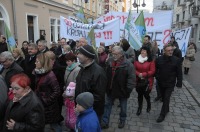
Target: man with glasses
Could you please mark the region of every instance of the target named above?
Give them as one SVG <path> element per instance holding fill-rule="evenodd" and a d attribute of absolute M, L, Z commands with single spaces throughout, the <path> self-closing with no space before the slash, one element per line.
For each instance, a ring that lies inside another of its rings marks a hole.
<path fill-rule="evenodd" d="M 182 73 L 181 60 L 175 56 L 173 56 L 173 46 L 170 44 L 168 44 L 163 47 L 164 55 L 161 56 L 156 59 L 156 77 L 160 91 L 163 103 L 160 115 L 157 120 L 157 122 L 162 122 L 165 118 L 166 114 L 169 112 L 169 108 L 170 98 L 171 94 L 174 89 L 175 86 L 179 88 L 183 87 L 182 86 Z"/>
<path fill-rule="evenodd" d="M 5 80 L 8 88 L 10 87 L 10 80 L 13 75 L 23 72 L 23 69 L 16 63 L 14 58 L 10 52 L 9 51 L 5 51 L 1 53 L 0 56 L 0 64 L 3 66 L 1 71 L 0 72 L 0 73 Z"/>
<path fill-rule="evenodd" d="M 123 128 L 125 125 L 126 116 L 127 108 L 127 101 L 130 96 L 130 94 L 135 87 L 136 85 L 136 78 L 135 69 L 133 65 L 130 61 L 128 61 L 124 55 L 124 53 L 123 49 L 119 46 L 114 46 L 112 49 L 113 60 L 111 62 L 108 66 L 106 71 L 108 79 L 108 84 L 106 90 L 106 99 L 105 103 L 104 112 L 101 125 L 102 129 L 106 129 L 109 128 L 109 124 L 110 116 L 114 99 L 118 98 L 120 102 L 120 106 L 121 110 L 120 113 L 120 117 L 119 121 L 118 128 Z"/>

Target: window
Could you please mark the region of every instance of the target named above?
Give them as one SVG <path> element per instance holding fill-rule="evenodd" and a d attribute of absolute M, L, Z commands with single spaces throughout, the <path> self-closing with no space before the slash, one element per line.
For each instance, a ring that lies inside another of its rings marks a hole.
<path fill-rule="evenodd" d="M 34 38 L 34 27 L 33 20 L 33 16 L 27 16 L 28 30 L 28 38 L 29 42 L 34 42 L 35 41 Z"/>
<path fill-rule="evenodd" d="M 51 34 L 50 32 L 51 36 L 50 37 L 52 43 L 53 41 L 57 42 L 57 41 L 60 37 L 60 20 L 56 18 L 51 18 L 50 21 L 50 26 L 51 24 L 50 30 L 51 28 Z"/>
<path fill-rule="evenodd" d="M 179 14 L 177 14 L 176 17 L 176 22 L 179 22 Z"/>
<path fill-rule="evenodd" d="M 185 18 L 185 11 L 183 11 L 183 21 Z"/>
<path fill-rule="evenodd" d="M 92 7 L 92 11 L 95 12 L 95 6 L 96 8 L 95 3 L 93 0 L 92 4 L 93 6 Z"/>
<path fill-rule="evenodd" d="M 0 35 L 4 35 L 4 22 L 3 17 L 1 11 L 0 13 Z"/>

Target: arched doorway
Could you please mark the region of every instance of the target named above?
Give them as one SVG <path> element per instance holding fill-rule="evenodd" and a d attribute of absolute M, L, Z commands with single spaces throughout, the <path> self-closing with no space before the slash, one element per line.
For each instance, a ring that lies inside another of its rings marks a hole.
<path fill-rule="evenodd" d="M 10 22 L 8 12 L 7 12 L 5 7 L 0 3 L 0 35 L 4 35 L 4 31 L 5 33 L 4 28 L 5 24 L 7 24 L 7 25 L 10 30 Z"/>

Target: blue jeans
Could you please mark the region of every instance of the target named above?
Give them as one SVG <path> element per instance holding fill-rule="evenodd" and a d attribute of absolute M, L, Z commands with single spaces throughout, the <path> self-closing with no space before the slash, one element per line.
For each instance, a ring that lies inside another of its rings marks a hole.
<path fill-rule="evenodd" d="M 102 123 L 109 124 L 109 121 L 111 112 L 114 99 L 111 97 L 107 95 L 106 96 L 105 105 L 104 109 L 104 113 L 102 119 Z M 119 98 L 120 104 L 120 121 L 122 121 L 122 122 L 126 120 L 126 118 L 127 114 L 126 116 L 127 108 L 127 98 Z"/>

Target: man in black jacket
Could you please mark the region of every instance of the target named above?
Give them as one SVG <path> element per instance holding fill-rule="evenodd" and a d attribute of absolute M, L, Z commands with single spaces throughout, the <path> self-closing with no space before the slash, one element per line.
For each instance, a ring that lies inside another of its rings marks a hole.
<path fill-rule="evenodd" d="M 80 63 L 80 66 L 81 68 L 78 75 L 77 74 L 76 83 L 75 98 L 81 93 L 86 92 L 90 92 L 93 94 L 94 98 L 94 103 L 93 107 L 100 121 L 101 119 L 101 117 L 104 111 L 105 95 L 105 91 L 107 84 L 107 78 L 104 69 L 101 67 L 94 61 L 95 55 L 94 49 L 90 46 L 89 45 L 85 45 L 85 46 L 80 47 L 78 51 L 78 55 L 77 56 Z"/>
<path fill-rule="evenodd" d="M 135 87 L 136 83 L 136 78 L 135 69 L 132 63 L 125 58 L 124 52 L 122 48 L 118 46 L 116 46 L 112 48 L 112 50 L 113 60 L 109 64 L 106 71 L 108 79 L 108 83 L 106 91 L 106 100 L 103 117 L 102 116 L 102 121 L 101 125 L 102 129 L 105 129 L 109 127 L 109 120 L 113 103 L 114 99 L 117 98 L 119 99 L 120 103 L 120 109 L 121 107 L 120 116 L 120 121 L 118 125 L 118 128 L 123 128 L 125 125 L 126 116 L 127 108 L 127 101 L 130 96 L 130 94 Z"/>
<path fill-rule="evenodd" d="M 183 87 L 182 86 L 182 73 L 181 60 L 175 56 L 173 56 L 173 47 L 171 44 L 167 44 L 169 45 L 164 46 L 163 51 L 164 49 L 164 55 L 161 56 L 157 58 L 156 63 L 156 77 L 161 94 L 163 102 L 163 103 L 160 115 L 158 119 L 157 118 L 157 122 L 162 122 L 165 118 L 166 114 L 169 112 L 169 108 L 170 98 L 171 94 L 174 89 L 175 86 L 179 88 Z"/>

